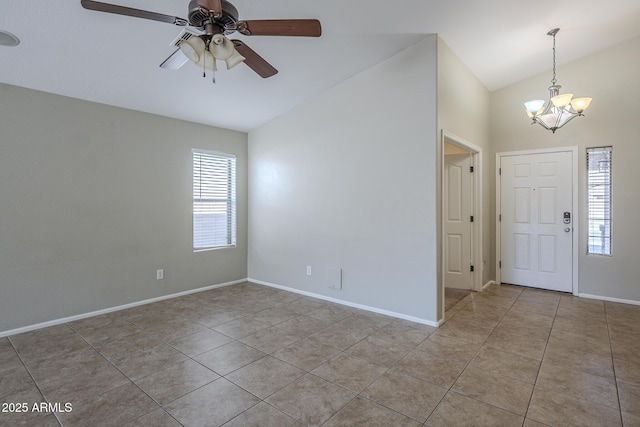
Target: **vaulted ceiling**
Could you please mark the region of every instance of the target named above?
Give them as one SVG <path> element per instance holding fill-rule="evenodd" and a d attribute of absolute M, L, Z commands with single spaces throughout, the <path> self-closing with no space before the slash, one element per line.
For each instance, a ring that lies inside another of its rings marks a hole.
<path fill-rule="evenodd" d="M 0 47 L 0 82 L 91 101 L 247 132 L 292 109 L 296 105 L 408 47 L 430 34 L 437 33 L 489 90 L 499 89 L 551 68 L 551 40 L 545 33 L 556 26 L 562 28 L 557 37 L 559 65 L 640 35 L 640 2 L 636 0 L 540 0 L 533 2 L 506 0 L 399 0 L 392 2 L 369 0 L 231 0 L 243 19 L 317 18 L 322 22 L 323 34 L 320 38 L 238 36 L 280 71 L 276 76 L 264 80 L 243 64 L 229 71 L 219 62 L 215 85 L 202 75 L 202 70 L 189 62 L 176 71 L 161 69 L 158 65 L 175 50 L 170 44 L 180 32 L 181 28 L 164 23 L 86 10 L 80 6 L 80 0 L 1 0 L 0 5 L 0 29 L 16 34 L 22 42 L 16 47 Z M 109 0 L 110 3 L 186 18 L 188 0 Z"/>

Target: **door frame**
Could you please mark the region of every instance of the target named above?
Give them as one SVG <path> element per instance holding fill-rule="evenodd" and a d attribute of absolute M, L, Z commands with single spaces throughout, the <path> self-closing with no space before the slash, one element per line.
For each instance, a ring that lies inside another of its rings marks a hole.
<path fill-rule="evenodd" d="M 444 272 L 446 267 L 446 261 L 444 252 L 446 228 L 445 220 L 445 190 L 444 186 L 445 178 L 444 176 L 445 172 L 444 164 L 445 160 L 444 147 L 446 142 L 468 151 L 472 154 L 472 166 L 474 167 L 473 180 L 473 184 L 471 189 L 473 200 L 472 208 L 474 217 L 474 221 L 471 227 L 471 248 L 472 254 L 471 258 L 474 266 L 474 272 L 472 272 L 472 283 L 471 290 L 479 292 L 483 290 L 483 256 L 482 249 L 483 245 L 482 232 L 482 149 L 479 147 L 443 129 L 441 133 L 440 149 L 441 155 L 440 164 L 442 165 L 440 177 L 441 196 L 440 225 L 441 229 L 440 238 L 440 247 L 442 251 L 441 262 L 440 266 L 442 273 L 441 282 L 439 285 L 441 289 L 443 311 L 442 315 L 444 318 L 445 296 Z"/>
<path fill-rule="evenodd" d="M 495 198 L 496 202 L 495 209 L 496 250 L 495 267 L 497 284 L 501 284 L 501 270 L 500 266 L 501 256 L 501 224 L 500 220 L 501 192 L 500 166 L 502 157 L 536 154 L 549 154 L 561 152 L 572 152 L 572 215 L 573 219 L 572 224 L 572 294 L 578 296 L 579 292 L 579 286 L 578 263 L 579 255 L 578 250 L 579 246 L 578 242 L 579 238 L 579 223 L 580 213 L 578 199 L 578 156 L 579 152 L 577 146 L 562 147 L 513 151 L 496 153 L 495 168 Z"/>

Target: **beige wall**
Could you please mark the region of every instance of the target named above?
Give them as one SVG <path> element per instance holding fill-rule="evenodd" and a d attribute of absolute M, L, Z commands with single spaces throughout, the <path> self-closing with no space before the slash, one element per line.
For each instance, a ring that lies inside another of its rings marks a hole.
<path fill-rule="evenodd" d="M 239 133 L 0 84 L 0 332 L 192 289 L 246 278 L 246 216 L 247 134 Z M 191 250 L 191 151 L 193 147 L 236 153 L 238 160 L 238 243 L 236 248 L 196 253 Z M 156 281 L 156 271 L 165 268 L 165 280 Z"/>
<path fill-rule="evenodd" d="M 570 146 L 577 146 L 579 153 L 579 235 L 579 294 L 626 300 L 640 301 L 640 227 L 637 222 L 640 209 L 640 169 L 637 164 L 640 157 L 640 121 L 638 117 L 640 110 L 640 37 L 557 68 L 558 83 L 562 85 L 561 93 L 572 93 L 576 96 L 592 96 L 593 101 L 585 116 L 577 118 L 554 134 L 537 125 L 532 126 L 524 111 L 523 102 L 533 99 L 547 99 L 551 76 L 550 71 L 495 92 L 491 93 L 491 141 L 495 152 Z M 586 147 L 613 145 L 613 257 L 586 256 Z M 493 215 L 495 215 L 495 194 L 493 195 Z M 495 193 L 495 177 L 491 185 Z M 496 168 L 494 156 L 492 167 Z"/>
<path fill-rule="evenodd" d="M 436 210 L 436 49 L 437 39 L 434 35 L 318 96 L 283 116 L 249 134 L 249 278 L 433 322 L 437 321 Z M 326 267 L 337 267 L 343 269 L 343 290 L 328 289 L 325 282 Z M 312 266 L 312 277 L 305 274 L 306 265 Z"/>

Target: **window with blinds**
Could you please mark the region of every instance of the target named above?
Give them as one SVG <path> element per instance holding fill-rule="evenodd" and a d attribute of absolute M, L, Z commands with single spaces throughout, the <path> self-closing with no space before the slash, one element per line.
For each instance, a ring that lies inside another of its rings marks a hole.
<path fill-rule="evenodd" d="M 612 175 L 612 147 L 587 148 L 587 183 L 588 219 L 587 254 L 612 255 L 612 225 L 611 221 L 612 193 L 611 181 Z"/>
<path fill-rule="evenodd" d="M 234 155 L 200 150 L 193 150 L 193 247 L 195 251 L 235 246 L 236 240 L 236 159 Z"/>

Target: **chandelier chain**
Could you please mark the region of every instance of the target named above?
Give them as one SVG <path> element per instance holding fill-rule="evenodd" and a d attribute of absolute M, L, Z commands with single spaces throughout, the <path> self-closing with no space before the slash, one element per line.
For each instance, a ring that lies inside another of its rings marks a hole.
<path fill-rule="evenodd" d="M 553 37 L 553 50 L 552 48 L 553 54 L 553 72 L 552 85 L 556 85 L 557 80 L 556 79 L 556 37 L 554 32 Z"/>

